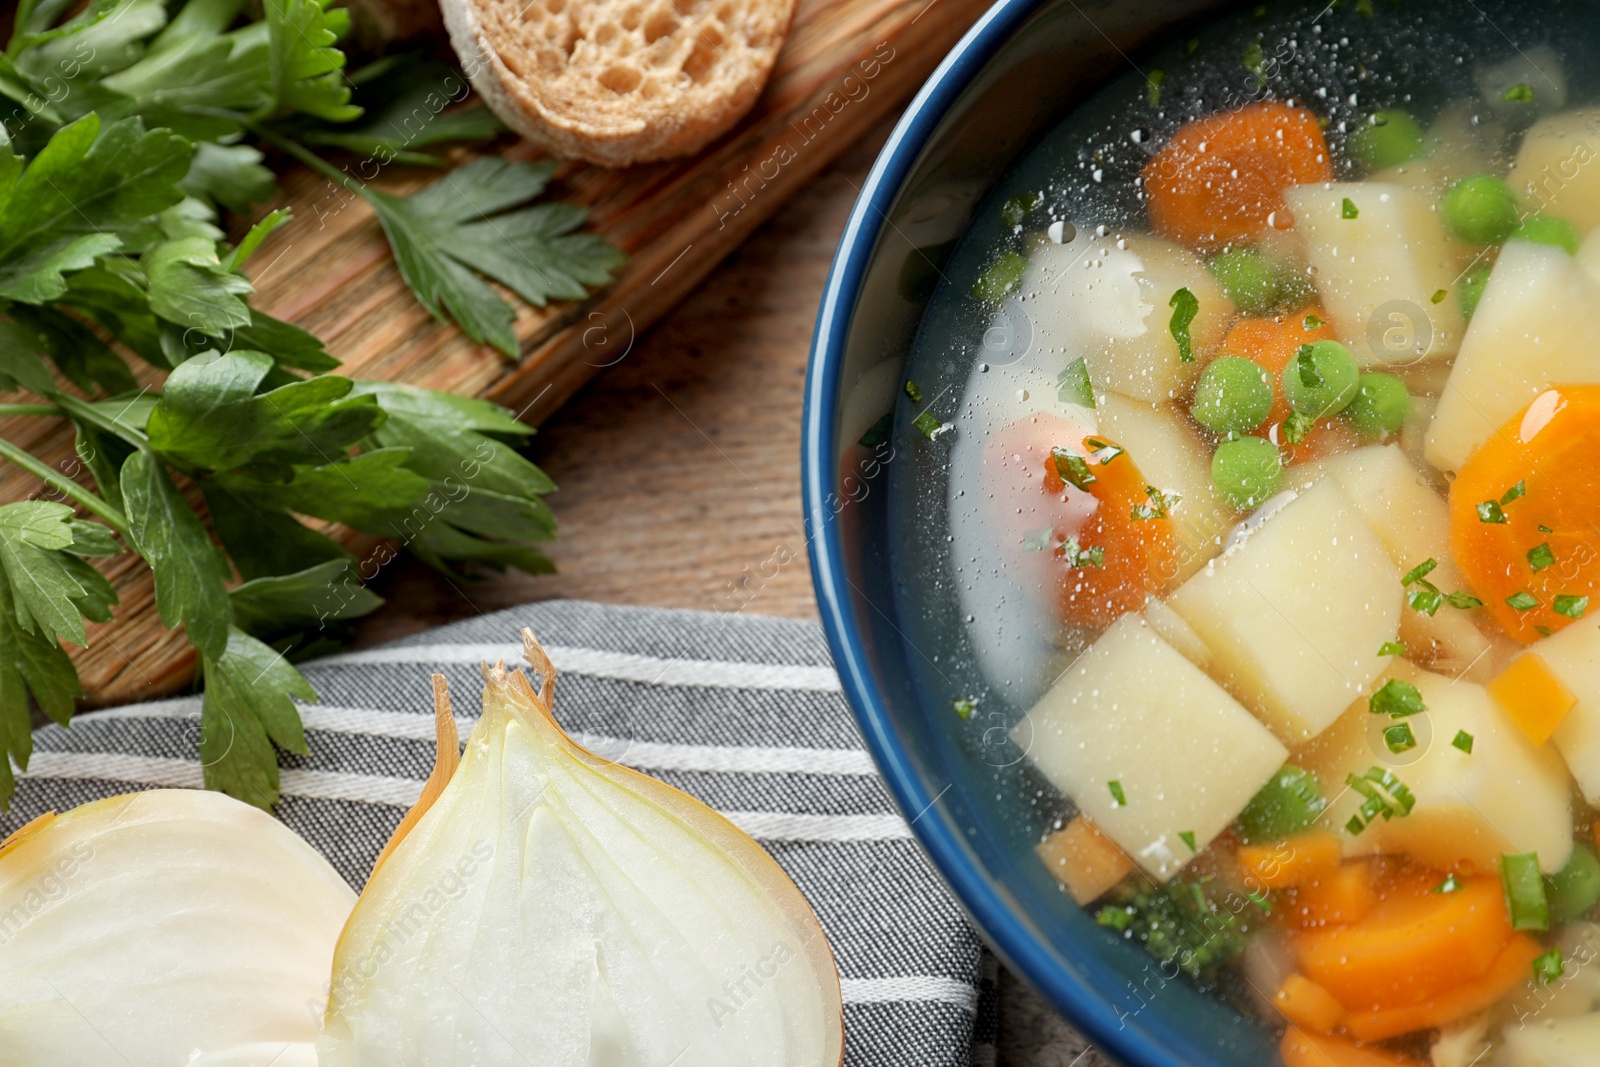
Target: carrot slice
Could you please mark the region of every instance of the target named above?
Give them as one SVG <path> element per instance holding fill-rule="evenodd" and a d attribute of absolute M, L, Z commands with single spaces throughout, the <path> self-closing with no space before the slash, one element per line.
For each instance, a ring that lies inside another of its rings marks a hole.
<path fill-rule="evenodd" d="M 1382 1048 L 1365 1048 L 1341 1038 L 1313 1034 L 1291 1027 L 1286 1033 L 1280 1045 L 1280 1054 L 1285 1067 L 1423 1067 L 1416 1060 Z"/>
<path fill-rule="evenodd" d="M 1350 1010 L 1371 1010 L 1418 1004 L 1488 972 L 1512 934 L 1500 880 L 1493 877 L 1462 878 L 1460 888 L 1448 893 L 1437 893 L 1416 881 L 1387 895 L 1362 921 L 1349 925 L 1302 932 L 1295 937 L 1293 945 L 1301 973 L 1325 988 Z"/>
<path fill-rule="evenodd" d="M 1539 943 L 1525 934 L 1517 934 L 1507 942 L 1482 975 L 1442 991 L 1418 1004 L 1374 1010 L 1348 1013 L 1342 1022 L 1346 1032 L 1362 1041 L 1378 1041 L 1419 1030 L 1442 1026 L 1492 1005 L 1531 976 L 1532 961 L 1544 951 Z"/>
<path fill-rule="evenodd" d="M 1290 923 L 1302 929 L 1310 929 L 1358 922 L 1373 910 L 1379 900 L 1374 884 L 1374 860 L 1357 860 L 1342 865 L 1333 871 L 1296 888 L 1284 913 Z"/>
<path fill-rule="evenodd" d="M 1283 191 L 1293 185 L 1330 181 L 1333 177 L 1327 147 L 1317 118 L 1309 111 L 1276 102 L 1263 102 L 1186 123 L 1145 166 L 1142 179 L 1153 229 L 1179 242 L 1206 251 L 1254 237 L 1269 228 L 1288 229 L 1294 224 L 1283 201 Z"/>
<path fill-rule="evenodd" d="M 1359 444 L 1358 438 L 1342 420 L 1323 419 L 1297 444 L 1288 444 L 1282 427 L 1292 410 L 1282 391 L 1282 371 L 1303 345 L 1325 339 L 1336 339 L 1333 330 L 1325 321 L 1320 308 L 1312 306 L 1291 313 L 1270 317 L 1241 318 L 1229 329 L 1218 350 L 1219 355 L 1236 355 L 1251 360 L 1265 371 L 1273 385 L 1274 400 L 1266 421 L 1266 436 L 1279 445 L 1286 462 L 1302 462 L 1349 449 Z M 1307 328 L 1307 320 L 1316 325 Z"/>
<path fill-rule="evenodd" d="M 994 500 L 1001 520 L 1011 524 L 1018 541 L 1028 545 L 1054 595 L 1059 616 L 1068 622 L 1102 626 L 1143 605 L 1149 594 L 1162 592 L 1179 571 L 1175 525 L 1158 495 L 1129 454 L 1109 439 L 1088 433 L 1080 426 L 1045 413 L 1002 429 L 989 468 L 997 471 Z M 1069 484 L 1062 474 L 1063 466 L 1082 485 Z"/>
<path fill-rule="evenodd" d="M 1300 974 L 1295 973 L 1288 976 L 1273 997 L 1273 1003 L 1289 1022 L 1308 1031 L 1319 1033 L 1331 1033 L 1340 1022 L 1345 1012 L 1344 1008 L 1329 992 Z"/>
<path fill-rule="evenodd" d="M 1087 818 L 1079 814 L 1063 828 L 1046 837 L 1035 849 L 1037 855 L 1078 904 L 1087 905 L 1113 887 L 1134 868 L 1132 861 Z"/>
<path fill-rule="evenodd" d="M 1268 889 L 1277 889 L 1300 886 L 1335 875 L 1341 864 L 1342 846 L 1334 835 L 1325 831 L 1312 831 L 1270 844 L 1240 846 L 1237 852 L 1238 861 L 1248 884 L 1253 880 L 1256 885 Z"/>
<path fill-rule="evenodd" d="M 1487 685 L 1487 689 L 1533 745 L 1538 746 L 1546 742 L 1577 702 L 1577 698 L 1556 676 L 1542 657 L 1535 652 L 1527 652 L 1517 658 Z"/>
<path fill-rule="evenodd" d="M 1558 596 L 1590 597 L 1600 585 L 1600 450 L 1594 447 L 1600 428 L 1600 385 L 1562 385 L 1546 391 L 1487 440 L 1463 466 L 1449 492 L 1451 552 L 1462 573 L 1485 603 L 1485 612 L 1510 637 L 1525 644 L 1571 624 L 1584 609 L 1566 601 L 1567 614 L 1555 612 Z M 1554 561 L 1533 569 L 1544 560 L 1542 545 Z"/>

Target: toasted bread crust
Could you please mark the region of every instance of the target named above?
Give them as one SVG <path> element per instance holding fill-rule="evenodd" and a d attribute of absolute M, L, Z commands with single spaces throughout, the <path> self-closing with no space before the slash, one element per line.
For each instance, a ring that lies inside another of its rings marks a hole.
<path fill-rule="evenodd" d="M 556 154 L 612 167 L 693 154 L 733 125 L 753 104 L 767 79 L 789 23 L 794 0 L 440 0 L 452 42 L 474 87 L 508 126 Z"/>

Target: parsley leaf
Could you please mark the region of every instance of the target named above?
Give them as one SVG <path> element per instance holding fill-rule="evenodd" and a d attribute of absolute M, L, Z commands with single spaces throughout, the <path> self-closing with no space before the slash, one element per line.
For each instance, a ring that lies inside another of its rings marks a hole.
<path fill-rule="evenodd" d="M 260 807 L 269 807 L 278 801 L 279 773 L 274 745 L 299 755 L 309 752 L 295 700 L 314 701 L 318 698 L 311 686 L 279 652 L 230 625 L 221 654 L 201 656 L 204 684 L 200 753 L 206 786 Z"/>
<path fill-rule="evenodd" d="M 1199 310 L 1198 298 L 1185 286 L 1175 291 L 1169 301 L 1169 307 L 1174 310 L 1169 322 L 1169 331 L 1177 345 L 1180 361 L 1187 363 L 1194 360 L 1190 327 Z"/>
<path fill-rule="evenodd" d="M 1526 611 L 1539 606 L 1539 601 L 1525 590 L 1522 590 L 1505 599 L 1506 603 L 1518 611 Z"/>
<path fill-rule="evenodd" d="M 1547 542 L 1536 546 L 1526 552 L 1526 557 L 1531 569 L 1536 572 L 1553 565 L 1556 561 L 1552 550 Z"/>
<path fill-rule="evenodd" d="M 1555 596 L 1551 609 L 1556 613 L 1572 619 L 1581 619 L 1585 613 L 1590 599 L 1587 595 L 1582 596 L 1563 594 Z"/>
<path fill-rule="evenodd" d="M 1374 714 L 1385 714 L 1392 718 L 1403 718 L 1419 714 L 1426 710 L 1419 690 L 1412 684 L 1401 679 L 1390 678 L 1369 697 L 1369 711 Z"/>
<path fill-rule="evenodd" d="M 350 90 L 343 76 L 345 56 L 333 45 L 350 30 L 349 9 L 328 7 L 325 0 L 264 0 L 263 6 L 269 42 L 270 101 L 259 110 L 268 115 L 284 111 L 298 112 L 338 122 L 359 117 L 360 109 L 349 104 Z"/>
<path fill-rule="evenodd" d="M 550 298 L 577 299 L 587 296 L 588 286 L 604 285 L 626 257 L 595 235 L 574 233 L 586 217 L 586 210 L 566 202 L 524 206 L 544 192 L 556 164 L 551 160 L 532 165 L 485 157 L 459 168 L 447 177 L 410 197 L 397 197 L 362 185 L 359 190 L 375 210 L 393 248 L 397 266 L 421 303 L 437 318 L 453 318 L 469 336 L 515 358 L 519 350 L 511 326 L 515 312 L 478 274 L 497 280 L 534 306 L 543 306 Z"/>
<path fill-rule="evenodd" d="M 227 640 L 231 615 L 224 583 L 229 570 L 194 511 L 173 483 L 159 460 L 148 451 L 138 450 L 121 465 L 120 486 L 135 546 L 151 567 L 155 580 L 156 605 L 162 622 L 172 628 L 182 623 L 192 644 L 211 659 L 222 656 Z"/>

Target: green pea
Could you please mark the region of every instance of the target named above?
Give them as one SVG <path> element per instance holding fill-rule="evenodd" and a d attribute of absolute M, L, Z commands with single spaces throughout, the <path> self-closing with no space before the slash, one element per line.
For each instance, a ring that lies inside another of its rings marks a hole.
<path fill-rule="evenodd" d="M 1442 223 L 1448 232 L 1460 239 L 1477 245 L 1488 245 L 1503 242 L 1517 227 L 1520 219 L 1512 189 L 1502 180 L 1487 174 L 1470 176 L 1459 181 L 1446 193 L 1440 205 Z"/>
<path fill-rule="evenodd" d="M 1280 297 L 1278 273 L 1270 262 L 1256 249 L 1246 247 L 1226 250 L 1213 257 L 1207 264 L 1224 291 L 1239 310 L 1247 314 L 1261 314 L 1275 307 Z"/>
<path fill-rule="evenodd" d="M 1241 837 L 1247 844 L 1281 840 L 1309 828 L 1327 805 L 1315 776 L 1310 772 L 1294 765 L 1286 765 L 1263 786 L 1238 816 L 1237 828 Z"/>
<path fill-rule="evenodd" d="M 1334 340 L 1321 340 L 1302 346 L 1298 354 L 1286 364 L 1282 373 L 1283 394 L 1295 411 L 1313 418 L 1321 418 L 1337 413 L 1347 406 L 1356 395 L 1360 374 L 1358 364 L 1345 346 Z"/>
<path fill-rule="evenodd" d="M 1393 375 L 1381 372 L 1360 374 L 1356 395 L 1342 413 L 1357 431 L 1366 436 L 1385 436 L 1399 431 L 1404 424 L 1410 409 L 1410 394 L 1404 382 Z"/>
<path fill-rule="evenodd" d="M 1423 155 L 1425 132 L 1414 117 L 1402 110 L 1395 109 L 1377 112 L 1348 138 L 1348 149 L 1352 156 L 1368 165 L 1372 169 L 1380 169 L 1405 163 Z"/>
<path fill-rule="evenodd" d="M 1224 441 L 1218 447 L 1212 459 L 1212 479 L 1215 490 L 1230 506 L 1240 511 L 1252 510 L 1279 492 L 1283 478 L 1282 463 L 1277 448 L 1268 441 L 1258 437 L 1245 436 Z"/>
<path fill-rule="evenodd" d="M 1225 356 L 1214 361 L 1206 367 L 1196 385 L 1191 406 L 1191 415 L 1203 426 L 1219 434 L 1246 432 L 1260 426 L 1269 413 L 1273 402 L 1273 390 L 1266 375 L 1258 365 L 1243 357 Z"/>
<path fill-rule="evenodd" d="M 1464 316 L 1470 319 L 1474 315 L 1491 273 L 1491 268 L 1487 266 L 1479 266 L 1468 273 L 1458 286 L 1458 300 Z"/>
<path fill-rule="evenodd" d="M 1579 843 L 1575 846 L 1572 855 L 1563 869 L 1547 879 L 1547 897 L 1552 923 L 1564 923 L 1576 919 L 1590 910 L 1600 899 L 1600 858 L 1591 846 Z"/>
<path fill-rule="evenodd" d="M 1555 216 L 1533 215 L 1524 220 L 1510 236 L 1510 240 L 1523 240 L 1561 248 L 1571 255 L 1577 254 L 1582 235 L 1571 222 Z"/>

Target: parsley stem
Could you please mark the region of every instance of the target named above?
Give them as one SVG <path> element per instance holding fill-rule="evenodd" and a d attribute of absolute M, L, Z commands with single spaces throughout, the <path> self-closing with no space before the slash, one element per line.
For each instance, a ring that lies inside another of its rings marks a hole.
<path fill-rule="evenodd" d="M 299 161 L 330 180 L 343 185 L 354 193 L 365 197 L 369 191 L 364 183 L 329 163 L 320 156 L 296 141 L 276 133 L 270 129 L 254 123 L 247 123 L 248 127 L 261 139 L 284 151 Z"/>
<path fill-rule="evenodd" d="M 7 459 L 39 478 L 102 519 L 127 539 L 128 520 L 120 511 L 59 471 L 41 461 L 4 438 L 0 438 L 0 457 Z"/>
<path fill-rule="evenodd" d="M 115 416 L 110 416 L 95 406 L 68 395 L 62 395 L 57 398 L 62 413 L 80 422 L 88 424 L 122 439 L 140 448 L 148 445 L 148 438 L 142 430 L 122 422 Z"/>
<path fill-rule="evenodd" d="M 15 404 L 0 404 L 0 417 L 23 416 L 36 416 L 59 417 L 63 414 L 58 407 L 52 404 L 32 404 L 19 403 Z"/>

